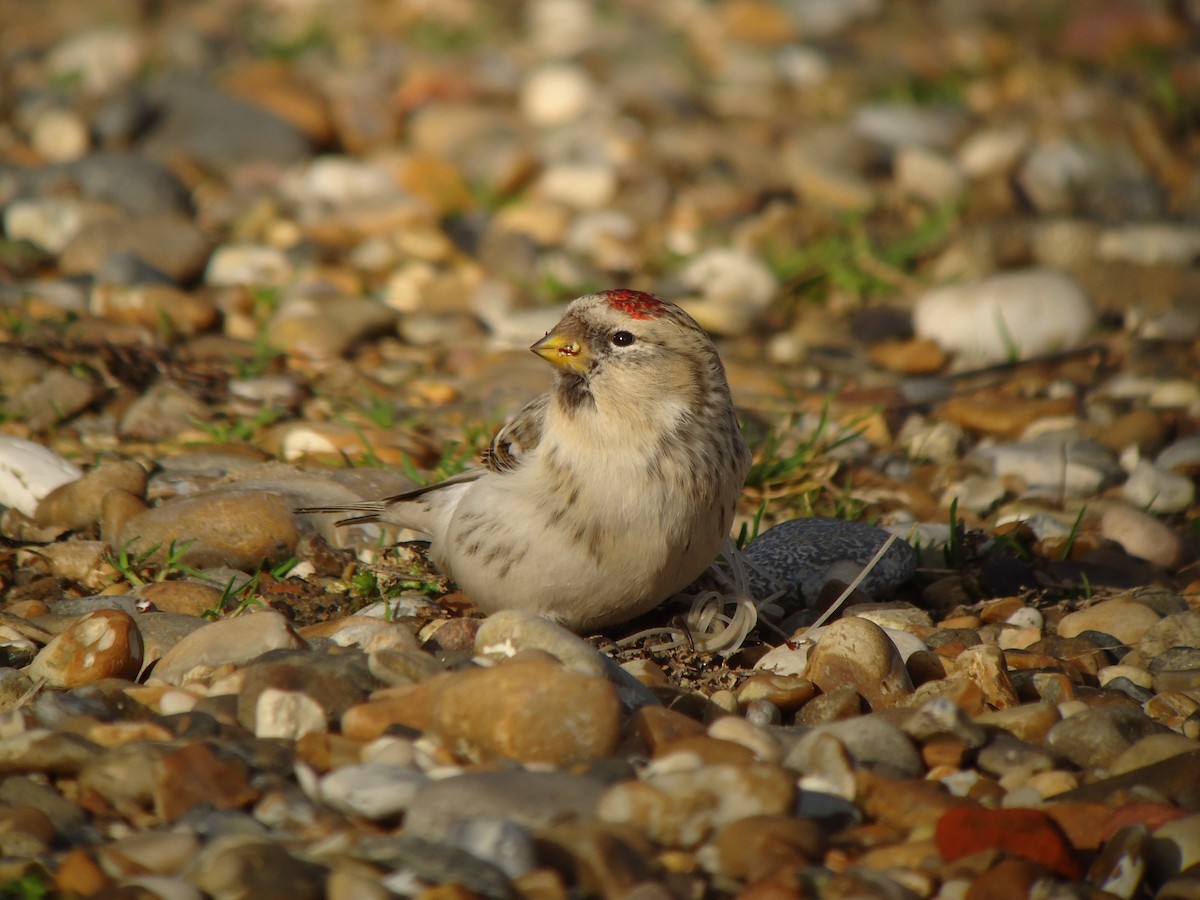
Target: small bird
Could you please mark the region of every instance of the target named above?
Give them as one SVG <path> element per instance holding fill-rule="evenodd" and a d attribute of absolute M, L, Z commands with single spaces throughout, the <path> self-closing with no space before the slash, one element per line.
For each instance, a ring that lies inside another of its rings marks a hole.
<path fill-rule="evenodd" d="M 712 562 L 729 533 L 751 458 L 739 428 L 722 363 L 713 344 L 701 327 L 677 305 L 641 291 L 607 290 L 574 299 L 559 323 L 530 349 L 556 368 L 554 389 L 529 403 L 496 434 L 477 467 L 435 484 L 377 501 L 299 511 L 357 513 L 336 523 L 384 522 L 430 534 L 430 559 L 486 613 L 513 608 L 540 614 L 580 633 L 602 629 L 643 614 L 692 582 Z"/>

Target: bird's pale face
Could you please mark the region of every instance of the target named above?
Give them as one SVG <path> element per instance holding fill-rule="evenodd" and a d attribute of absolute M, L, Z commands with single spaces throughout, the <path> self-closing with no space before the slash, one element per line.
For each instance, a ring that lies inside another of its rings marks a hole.
<path fill-rule="evenodd" d="M 582 297 L 572 303 L 563 319 L 543 338 L 530 348 L 558 369 L 560 395 L 567 405 L 595 404 L 597 394 L 635 405 L 641 403 L 681 403 L 710 389 L 713 368 L 720 365 L 710 339 L 691 318 L 678 307 L 647 293 L 616 289 Z"/>

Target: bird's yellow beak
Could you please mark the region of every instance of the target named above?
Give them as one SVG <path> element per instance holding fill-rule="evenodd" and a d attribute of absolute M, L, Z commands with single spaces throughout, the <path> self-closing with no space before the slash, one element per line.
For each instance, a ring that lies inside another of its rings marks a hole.
<path fill-rule="evenodd" d="M 583 375 L 590 359 L 586 346 L 580 340 L 560 331 L 553 331 L 548 333 L 540 340 L 531 346 L 530 350 L 554 365 Z"/>

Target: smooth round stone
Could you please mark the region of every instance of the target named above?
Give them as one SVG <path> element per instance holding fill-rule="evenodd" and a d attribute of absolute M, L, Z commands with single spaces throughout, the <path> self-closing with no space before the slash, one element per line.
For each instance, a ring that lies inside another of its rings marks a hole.
<path fill-rule="evenodd" d="M 597 650 L 590 644 L 569 630 L 541 616 L 517 610 L 502 610 L 487 617 L 480 626 L 475 636 L 475 652 L 480 655 L 501 654 L 510 656 L 522 650 L 540 650 L 553 656 L 566 667 L 579 674 L 600 677 L 605 675 L 606 669 Z"/>
<path fill-rule="evenodd" d="M 758 726 L 744 718 L 736 716 L 725 716 L 714 720 L 708 729 L 708 735 L 714 739 L 731 742 L 747 748 L 753 752 L 756 759 L 766 762 L 778 763 L 783 757 L 784 751 L 780 742 L 767 728 Z"/>
<path fill-rule="evenodd" d="M 45 646 L 29 667 L 30 678 L 44 680 L 52 688 L 71 688 L 108 678 L 133 679 L 138 675 L 143 659 L 143 643 L 137 624 L 126 612 L 113 609 L 100 609 L 83 616 Z"/>
<path fill-rule="evenodd" d="M 788 752 L 784 764 L 789 768 L 808 774 L 814 769 L 813 754 L 818 741 L 824 736 L 831 736 L 839 741 L 856 765 L 891 773 L 901 777 L 921 777 L 925 771 L 920 755 L 910 739 L 899 727 L 875 715 L 867 715 L 818 726 L 806 733 Z"/>
<path fill-rule="evenodd" d="M 130 460 L 101 465 L 89 472 L 80 479 L 63 485 L 47 494 L 38 505 L 34 518 L 40 525 L 58 525 L 71 530 L 83 530 L 97 523 L 100 519 L 102 500 L 109 490 L 121 490 L 139 496 L 145 495 L 147 472 L 139 462 Z"/>
<path fill-rule="evenodd" d="M 826 583 L 834 578 L 849 584 L 857 576 L 889 537 L 888 532 L 865 523 L 823 518 L 802 518 L 780 523 L 757 536 L 742 552 L 748 567 L 752 592 L 755 597 L 763 598 L 782 590 L 786 597 L 798 595 L 810 603 L 815 601 Z M 863 580 L 859 589 L 871 596 L 883 596 L 912 576 L 917 566 L 916 551 L 902 539 L 892 543 L 887 552 Z"/>
<path fill-rule="evenodd" d="M 1123 679 L 1137 686 L 1147 690 L 1151 689 L 1153 682 L 1153 674 L 1145 668 L 1131 665 L 1118 664 L 1101 668 L 1097 674 L 1099 684 L 1103 687 L 1117 679 Z"/>
<path fill-rule="evenodd" d="M 620 739 L 620 703 L 615 688 L 604 678 L 579 674 L 546 657 L 529 655 L 515 658 L 488 669 L 466 669 L 452 673 L 437 685 L 432 714 L 432 728 L 447 745 L 474 759 L 510 758 L 526 762 L 542 762 L 561 766 L 612 755 Z"/>
<path fill-rule="evenodd" d="M 207 624 L 183 637 L 163 655 L 153 673 L 155 680 L 177 685 L 207 678 L 215 669 L 227 664 L 242 665 L 271 650 L 284 649 L 304 649 L 305 643 L 292 629 L 285 617 L 277 612 L 264 610 Z"/>
<path fill-rule="evenodd" d="M 518 102 L 523 115 L 532 124 L 539 127 L 556 127 L 575 121 L 585 114 L 594 101 L 596 90 L 592 80 L 585 69 L 576 63 L 563 62 L 545 65 L 530 72 L 522 86 Z"/>
<path fill-rule="evenodd" d="M 1167 616 L 1156 623 L 1143 634 L 1136 648 L 1144 660 L 1151 661 L 1173 648 L 1200 648 L 1200 611 L 1189 610 Z"/>
<path fill-rule="evenodd" d="M 1077 345 L 1095 325 L 1096 315 L 1091 303 L 1082 289 L 1069 275 L 1053 270 L 1034 269 L 993 275 L 975 282 L 944 286 L 930 291 L 918 298 L 912 315 L 917 336 L 935 340 L 939 345 L 968 359 L 981 362 L 1002 362 L 1015 353 L 1024 358 Z"/>
<path fill-rule="evenodd" d="M 377 763 L 366 763 L 338 768 L 321 779 L 319 789 L 321 800 L 339 811 L 359 815 L 373 821 L 389 819 L 409 809 L 418 792 L 429 782 L 429 777 L 416 770 Z"/>
<path fill-rule="evenodd" d="M 42 445 L 22 438 L 0 435 L 0 505 L 11 507 L 32 518 L 40 501 L 58 487 L 79 480 L 83 475 L 82 470 Z"/>
<path fill-rule="evenodd" d="M 157 383 L 134 399 L 125 410 L 120 419 L 118 429 L 121 436 L 135 440 L 152 441 L 166 440 L 195 427 L 195 423 L 209 420 L 212 416 L 211 410 L 198 398 L 178 385 L 165 380 Z"/>
<path fill-rule="evenodd" d="M 267 324 L 267 335 L 271 345 L 289 354 L 317 360 L 338 358 L 357 342 L 368 336 L 394 328 L 397 318 L 397 313 L 377 301 L 361 298 L 339 297 L 336 304 L 301 299 L 282 304 Z"/>
<path fill-rule="evenodd" d="M 898 704 L 913 691 L 913 684 L 899 652 L 882 628 L 862 618 L 850 617 L 836 622 L 824 629 L 816 645 L 809 653 L 804 676 L 825 691 L 851 686 L 868 701 L 874 710 Z"/>
<path fill-rule="evenodd" d="M 1143 737 L 1167 732 L 1165 728 L 1144 715 L 1141 710 L 1116 707 L 1087 708 L 1065 719 L 1052 727 L 1046 737 L 1046 745 L 1051 751 L 1064 757 L 1083 769 L 1108 769 L 1117 758 Z"/>
<path fill-rule="evenodd" d="M 59 262 L 62 273 L 70 275 L 89 275 L 100 269 L 112 254 L 132 254 L 178 283 L 188 283 L 202 271 L 211 251 L 211 244 L 207 235 L 189 219 L 172 214 L 128 220 L 116 227 L 110 222 L 97 222 L 84 227 L 63 250 Z"/>
<path fill-rule="evenodd" d="M 1155 513 L 1171 513 L 1180 512 L 1190 507 L 1195 499 L 1195 486 L 1191 478 L 1163 468 L 1143 459 L 1139 462 L 1121 488 L 1121 495 L 1126 501 L 1140 509 Z"/>
<path fill-rule="evenodd" d="M 1159 622 L 1161 617 L 1150 608 L 1127 597 L 1118 597 L 1100 602 L 1068 614 L 1059 621 L 1057 632 L 1060 637 L 1073 638 L 1088 630 L 1111 635 L 1126 646 L 1132 646 L 1140 640 L 1147 630 Z"/>
<path fill-rule="evenodd" d="M 780 767 L 763 763 L 745 764 L 712 764 L 691 770 L 649 774 L 641 780 L 621 782 L 610 787 L 601 798 L 596 812 L 600 821 L 614 825 L 632 827 L 662 846 L 690 848 L 697 846 L 729 823 L 752 816 L 784 814 L 790 812 L 795 794 L 794 776 Z"/>
<path fill-rule="evenodd" d="M 299 538 L 289 503 L 280 494 L 261 491 L 235 489 L 173 499 L 127 520 L 121 534 L 121 543 L 135 559 L 155 549 L 152 559 L 161 563 L 172 544 L 178 552 L 177 562 L 194 567 L 228 566 L 251 571 L 266 562 L 277 562 L 291 555 Z"/>
<path fill-rule="evenodd" d="M 1189 265 L 1200 253 L 1200 229 L 1164 222 L 1144 222 L 1127 224 L 1103 230 L 1097 240 L 1096 251 L 1098 258 L 1107 261 L 1128 262 L 1137 265 Z"/>
<path fill-rule="evenodd" d="M 1170 528 L 1149 514 L 1137 508 L 1120 503 L 1113 503 L 1105 505 L 1100 522 L 1100 532 L 1102 536 L 1119 544 L 1132 556 L 1139 557 L 1171 571 L 1179 567 L 1186 557 L 1186 550 L 1180 537 Z"/>

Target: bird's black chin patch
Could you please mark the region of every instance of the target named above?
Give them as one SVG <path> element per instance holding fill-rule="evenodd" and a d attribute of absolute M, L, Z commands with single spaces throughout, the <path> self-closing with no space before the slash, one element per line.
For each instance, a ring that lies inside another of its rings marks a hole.
<path fill-rule="evenodd" d="M 595 401 L 586 379 L 582 376 L 572 373 L 562 373 L 559 380 L 558 393 L 565 411 L 575 412 L 581 409 L 595 406 Z"/>

